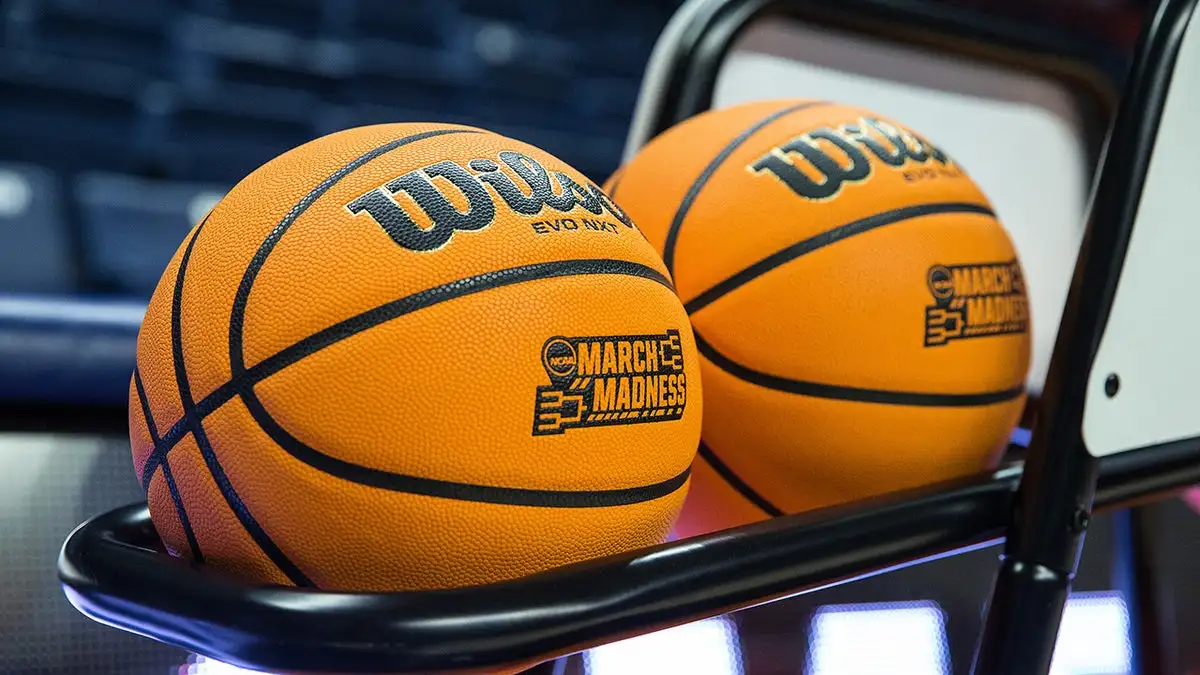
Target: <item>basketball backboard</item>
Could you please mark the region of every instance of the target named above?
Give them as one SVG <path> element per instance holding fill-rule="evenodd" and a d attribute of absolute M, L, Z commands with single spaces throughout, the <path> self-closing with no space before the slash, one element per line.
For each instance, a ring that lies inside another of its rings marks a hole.
<path fill-rule="evenodd" d="M 1108 321 L 1097 351 L 1090 378 L 1083 436 L 1089 451 L 1098 456 L 1165 444 L 1194 441 L 1200 434 L 1200 422 L 1195 413 L 1200 407 L 1196 384 L 1200 379 L 1200 363 L 1194 348 L 1200 341 L 1200 323 L 1187 308 L 1192 291 L 1200 286 L 1200 272 L 1192 260 L 1200 247 L 1200 235 L 1190 200 L 1192 191 L 1200 184 L 1200 171 L 1186 141 L 1200 113 L 1200 27 L 1194 19 L 1180 35 L 1171 79 L 1164 83 L 1162 108 L 1147 144 L 1154 146 L 1141 168 L 1141 182 L 1128 194 L 1130 232 L 1119 282 L 1105 291 L 1114 293 Z M 1127 158 L 1113 157 L 1110 161 L 1123 163 Z"/>

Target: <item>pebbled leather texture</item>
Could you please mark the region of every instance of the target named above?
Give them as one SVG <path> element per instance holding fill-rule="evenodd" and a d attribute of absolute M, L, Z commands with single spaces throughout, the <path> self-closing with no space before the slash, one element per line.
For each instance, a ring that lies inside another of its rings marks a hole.
<path fill-rule="evenodd" d="M 1022 411 L 1030 354 L 1030 330 L 1025 290 L 1015 249 L 983 193 L 948 149 L 872 111 L 822 101 L 778 100 L 745 104 L 701 114 L 659 135 L 612 178 L 623 206 L 664 256 L 689 315 L 701 353 L 705 398 L 704 440 L 690 496 L 678 526 L 679 535 L 700 534 L 774 516 L 841 503 L 982 471 L 995 463 Z"/>
<path fill-rule="evenodd" d="M 701 423 L 699 358 L 687 318 L 659 255 L 619 209 L 583 176 L 553 156 L 522 142 L 474 128 L 439 124 L 390 124 L 346 130 L 313 141 L 271 160 L 237 185 L 189 235 L 168 266 L 151 300 L 139 337 L 137 362 L 149 416 L 131 385 L 131 436 L 136 471 L 149 492 L 151 514 L 170 551 L 255 581 L 344 590 L 394 590 L 456 587 L 513 578 L 564 564 L 658 543 L 667 537 L 685 496 Z M 163 477 L 164 467 L 174 476 L 174 493 Z"/>

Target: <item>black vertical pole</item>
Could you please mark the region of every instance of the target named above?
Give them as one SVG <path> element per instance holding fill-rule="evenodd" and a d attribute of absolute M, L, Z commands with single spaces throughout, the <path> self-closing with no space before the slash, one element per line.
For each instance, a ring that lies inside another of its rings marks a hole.
<path fill-rule="evenodd" d="M 1178 49 L 1196 0 L 1164 0 L 1150 11 L 1100 169 L 1085 235 L 1059 333 L 1014 513 L 973 667 L 974 675 L 1048 675 L 1063 610 L 1075 572 L 1094 497 L 1098 462 L 1087 451 L 1081 433 L 1087 397 L 1120 397 L 1121 373 L 1091 373 L 1094 358 L 1106 325 L 1132 232 Z"/>
<path fill-rule="evenodd" d="M 1098 464 L 1088 455 L 1078 437 L 1083 401 L 1068 398 L 1042 418 L 1042 433 L 1036 433 L 1017 500 L 1014 526 L 1008 537 L 973 668 L 974 675 L 1046 675 L 1049 671 L 1061 616 L 1075 572 L 1094 495 Z"/>

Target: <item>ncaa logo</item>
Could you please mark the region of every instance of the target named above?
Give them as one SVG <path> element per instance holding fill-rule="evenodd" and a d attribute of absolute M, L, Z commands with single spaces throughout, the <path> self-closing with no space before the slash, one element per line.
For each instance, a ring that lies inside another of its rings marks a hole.
<path fill-rule="evenodd" d="M 568 377 L 574 373 L 576 366 L 576 356 L 574 347 L 566 340 L 562 338 L 552 338 L 544 345 L 542 357 L 544 366 L 547 372 L 559 377 Z"/>
<path fill-rule="evenodd" d="M 927 281 L 930 292 L 934 297 L 940 300 L 946 300 L 952 298 L 955 293 L 955 286 L 952 273 L 948 268 L 942 265 L 938 265 L 931 268 L 928 273 L 928 277 Z"/>

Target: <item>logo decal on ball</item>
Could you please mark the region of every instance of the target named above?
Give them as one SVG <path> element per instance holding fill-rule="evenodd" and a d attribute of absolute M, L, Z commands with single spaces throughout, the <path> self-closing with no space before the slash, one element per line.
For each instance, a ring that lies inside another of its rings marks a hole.
<path fill-rule="evenodd" d="M 868 152 L 890 169 L 904 170 L 904 178 L 910 182 L 941 177 L 960 177 L 964 172 L 941 149 L 912 132 L 897 127 L 878 119 L 864 117 L 854 124 L 816 128 L 772 149 L 747 168 L 751 173 L 772 175 L 798 195 L 813 200 L 824 200 L 837 196 L 845 183 L 868 182 L 875 168 L 868 158 Z M 919 168 L 904 168 L 911 161 Z"/>
<path fill-rule="evenodd" d="M 925 347 L 940 346 L 955 340 L 1026 332 L 1028 328 L 1028 309 L 1023 277 L 1019 263 L 1015 260 L 1006 262 L 949 266 L 937 265 L 929 268 L 926 282 L 935 304 L 925 307 Z"/>
<path fill-rule="evenodd" d="M 551 337 L 542 347 L 542 364 L 552 384 L 536 388 L 533 435 L 559 434 L 571 428 L 672 421 L 682 417 L 686 404 L 686 378 L 679 330 L 670 329 L 663 334 L 595 337 Z"/>
<path fill-rule="evenodd" d="M 495 221 L 497 205 L 493 193 L 501 198 L 508 208 L 520 214 L 535 215 L 547 208 L 563 213 L 569 213 L 579 208 L 598 216 L 606 212 L 630 229 L 634 227 L 627 215 L 595 184 L 581 185 L 562 171 L 548 172 L 537 160 L 518 152 L 502 151 L 498 156 L 503 165 L 491 159 L 483 158 L 469 160 L 466 168 L 453 161 L 445 160 L 402 175 L 346 204 L 345 208 L 354 216 L 366 212 L 400 247 L 415 251 L 433 251 L 447 244 L 456 230 L 475 231 L 487 228 Z M 412 213 L 396 199 L 403 193 L 419 207 L 420 213 Z M 454 201 L 445 192 L 452 189 L 462 196 Z M 467 209 L 463 212 L 455 203 L 464 201 Z"/>

